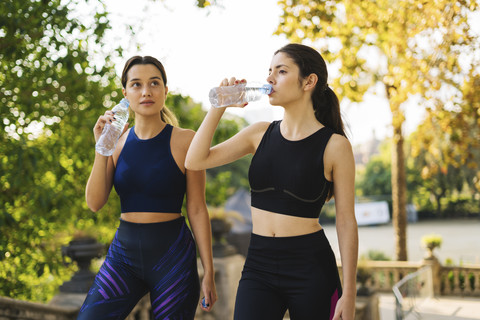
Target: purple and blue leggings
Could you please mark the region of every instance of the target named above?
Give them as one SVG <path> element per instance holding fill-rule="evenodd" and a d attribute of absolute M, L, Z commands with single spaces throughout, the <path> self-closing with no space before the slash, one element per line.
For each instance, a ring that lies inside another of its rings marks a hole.
<path fill-rule="evenodd" d="M 83 320 L 100 319 L 104 320 L 125 319 L 141 298 L 149 291 L 154 319 L 185 320 L 193 320 L 199 299 L 200 289 L 196 256 L 196 247 L 190 230 L 185 223 L 185 218 L 181 218 L 166 222 L 141 224 L 121 221 L 113 241 L 110 246 L 105 260 L 81 308 L 77 319 Z"/>

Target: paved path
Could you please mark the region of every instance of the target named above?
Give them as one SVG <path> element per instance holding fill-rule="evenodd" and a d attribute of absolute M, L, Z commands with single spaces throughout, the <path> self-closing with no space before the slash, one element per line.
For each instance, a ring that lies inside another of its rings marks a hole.
<path fill-rule="evenodd" d="M 415 223 L 409 223 L 407 230 L 407 241 L 408 259 L 411 261 L 420 261 L 426 253 L 421 246 L 421 239 L 423 235 L 434 233 L 441 235 L 443 239 L 442 247 L 435 249 L 434 253 L 443 265 L 447 259 L 452 259 L 454 264 L 458 265 L 464 263 L 469 263 L 480 264 L 480 219 L 470 220 L 453 220 L 431 221 L 423 221 Z M 363 226 L 359 227 L 359 255 L 366 254 L 371 250 L 381 251 L 393 260 L 395 256 L 394 235 L 393 227 L 390 223 L 386 225 L 372 226 Z M 338 242 L 334 225 L 324 225 L 325 232 L 338 259 L 339 256 Z"/>
<path fill-rule="evenodd" d="M 435 250 L 435 254 L 443 265 L 446 259 L 452 259 L 454 264 L 471 263 L 480 264 L 480 220 L 450 220 L 446 221 L 425 221 L 409 224 L 407 228 L 407 246 L 409 261 L 421 261 L 426 252 L 421 245 L 421 237 L 427 234 L 434 233 L 441 235 L 443 239 L 442 247 Z M 473 320 L 480 319 L 480 299 L 455 297 L 442 297 L 428 299 L 419 306 L 420 314 L 411 314 L 404 320 Z M 394 236 L 392 224 L 376 226 L 359 226 L 359 255 L 366 254 L 371 250 L 381 251 L 393 260 L 395 256 Z M 380 294 L 380 320 L 395 320 L 395 300 L 393 294 Z M 325 225 L 324 230 L 338 259 L 340 257 L 336 232 L 334 225 Z"/>
<path fill-rule="evenodd" d="M 455 297 L 443 297 L 439 298 L 432 298 L 422 303 L 419 307 L 420 313 L 408 315 L 404 320 L 413 320 L 417 319 L 426 320 L 473 320 L 480 319 L 480 299 Z M 380 320 L 395 320 L 395 302 L 393 294 L 380 294 L 379 304 L 380 310 Z"/>

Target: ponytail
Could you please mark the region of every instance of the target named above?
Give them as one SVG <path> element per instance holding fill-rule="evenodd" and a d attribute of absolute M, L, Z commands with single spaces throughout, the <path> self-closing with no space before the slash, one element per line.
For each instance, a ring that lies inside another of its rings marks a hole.
<path fill-rule="evenodd" d="M 178 120 L 172 111 L 170 110 L 165 106 L 164 106 L 161 111 L 160 114 L 162 121 L 173 126 L 178 126 Z"/>
<path fill-rule="evenodd" d="M 327 127 L 331 128 L 335 133 L 346 137 L 344 126 L 341 116 L 339 102 L 338 98 L 335 93 L 328 85 L 321 86 L 317 85 L 312 95 L 312 99 L 315 116 L 318 121 Z"/>

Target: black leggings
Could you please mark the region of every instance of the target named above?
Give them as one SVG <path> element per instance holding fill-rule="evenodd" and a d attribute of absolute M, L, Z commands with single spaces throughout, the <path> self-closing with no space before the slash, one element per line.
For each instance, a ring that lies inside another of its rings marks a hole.
<path fill-rule="evenodd" d="M 193 320 L 200 294 L 200 288 L 196 260 L 196 246 L 190 231 L 185 222 L 185 218 L 181 218 L 166 222 L 140 224 L 128 222 L 122 220 L 107 254 L 106 258 L 100 269 L 80 311 L 78 319 L 125 319 L 140 299 L 149 291 L 152 307 L 152 311 L 155 319 L 184 319 Z"/>
<path fill-rule="evenodd" d="M 326 237 L 323 230 L 310 234 L 292 237 L 266 237 L 252 234 L 249 249 L 239 285 L 236 300 L 234 316 L 234 320 L 282 320 L 288 308 L 291 320 L 328 320 L 332 318 L 334 313 L 336 304 L 342 292 L 338 271 L 334 254 Z"/>

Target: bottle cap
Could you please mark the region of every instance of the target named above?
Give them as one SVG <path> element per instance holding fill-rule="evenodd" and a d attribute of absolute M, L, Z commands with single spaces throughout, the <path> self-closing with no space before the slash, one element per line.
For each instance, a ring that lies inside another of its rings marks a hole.
<path fill-rule="evenodd" d="M 265 84 L 262 86 L 265 90 L 265 92 L 267 95 L 270 94 L 273 90 L 273 86 L 269 84 Z"/>
<path fill-rule="evenodd" d="M 122 104 L 126 106 L 128 109 L 129 105 L 129 101 L 125 98 L 121 98 L 123 99 L 120 101 L 120 104 Z"/>

